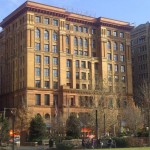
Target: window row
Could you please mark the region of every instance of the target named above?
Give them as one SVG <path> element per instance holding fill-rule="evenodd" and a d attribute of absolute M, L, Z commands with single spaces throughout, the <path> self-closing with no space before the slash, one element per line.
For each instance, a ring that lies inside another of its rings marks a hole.
<path fill-rule="evenodd" d="M 112 35 L 116 37 L 119 37 L 124 38 L 124 32 L 115 31 L 107 30 L 107 36 L 111 36 Z"/>
<path fill-rule="evenodd" d="M 50 95 L 48 94 L 44 94 L 43 106 L 44 105 L 50 105 Z M 41 99 L 41 94 L 36 94 L 35 97 L 35 105 L 41 105 L 42 104 Z M 53 103 L 52 101 L 53 106 L 58 106 L 58 96 L 59 95 L 55 94 L 53 96 Z"/>
<path fill-rule="evenodd" d="M 121 76 L 121 77 L 120 79 L 118 75 L 115 75 L 114 77 L 114 81 L 116 82 L 123 81 L 121 82 L 126 82 L 126 77 L 125 76 Z M 108 75 L 108 81 L 112 81 L 113 79 L 113 77 L 110 75 Z"/>
<path fill-rule="evenodd" d="M 59 20 L 57 19 L 52 19 L 52 22 L 49 21 L 51 21 L 50 18 L 46 17 L 45 17 L 43 20 L 41 16 L 35 16 L 35 22 L 38 23 L 43 23 L 48 25 L 49 24 L 53 24 L 51 25 L 58 26 L 59 24 Z M 89 33 L 89 31 L 88 27 L 75 25 L 73 27 L 73 31 L 78 32 Z M 65 26 L 66 30 L 71 30 L 70 24 L 66 24 Z M 96 34 L 96 29 L 92 28 L 94 29 L 91 29 L 91 34 Z"/>
<path fill-rule="evenodd" d="M 118 54 L 114 54 L 113 56 L 114 56 L 112 59 L 112 55 L 113 54 L 109 53 L 107 55 L 107 60 L 111 60 L 118 61 Z M 123 62 L 125 61 L 125 55 L 120 55 L 120 61 Z"/>
<path fill-rule="evenodd" d="M 38 88 L 42 88 L 41 84 L 41 80 L 35 80 L 35 87 Z M 43 86 L 43 88 L 50 88 L 50 81 L 44 81 Z M 53 81 L 53 89 L 58 89 L 58 81 Z"/>
<path fill-rule="evenodd" d="M 120 43 L 119 48 L 117 42 L 114 42 L 113 45 L 113 50 L 117 50 L 120 49 L 120 51 L 124 51 L 125 49 L 125 47 L 123 43 Z M 112 46 L 110 41 L 108 41 L 107 44 L 107 49 L 111 49 Z"/>
<path fill-rule="evenodd" d="M 35 22 L 38 23 L 50 24 L 50 18 L 46 17 L 45 17 L 43 20 L 41 16 L 35 16 Z M 59 24 L 58 19 L 54 19 L 53 18 L 52 23 L 54 26 L 58 26 L 58 22 Z"/>
<path fill-rule="evenodd" d="M 35 38 L 41 38 L 41 33 L 40 29 L 36 28 L 38 29 L 35 29 Z M 57 41 L 58 37 L 58 33 L 54 31 L 53 30 L 52 37 L 53 41 Z M 49 31 L 48 30 L 44 30 L 44 38 L 45 40 L 49 40 Z"/>
<path fill-rule="evenodd" d="M 112 67 L 114 67 L 114 72 L 119 72 L 119 66 L 120 65 L 116 64 L 113 66 L 111 65 L 113 64 L 108 64 L 107 68 L 108 66 L 108 71 L 112 71 L 113 68 Z M 125 65 L 121 65 L 120 68 L 120 72 L 125 72 Z"/>
<path fill-rule="evenodd" d="M 44 44 L 44 45 L 43 49 L 41 46 L 41 43 L 37 43 L 36 41 L 35 46 L 35 50 L 40 51 L 42 49 L 45 51 L 45 52 L 49 52 L 50 51 L 50 47 L 49 44 Z M 52 45 L 52 52 L 54 53 L 58 53 L 59 52 L 58 47 L 57 45 Z"/>

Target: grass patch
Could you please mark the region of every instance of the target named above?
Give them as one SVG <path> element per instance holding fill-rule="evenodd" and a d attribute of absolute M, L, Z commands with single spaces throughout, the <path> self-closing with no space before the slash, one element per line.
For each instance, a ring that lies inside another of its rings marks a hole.
<path fill-rule="evenodd" d="M 112 148 L 112 150 L 150 150 L 150 147 L 136 147 L 134 148 Z M 106 150 L 110 150 L 108 147 L 107 149 L 103 149 Z"/>

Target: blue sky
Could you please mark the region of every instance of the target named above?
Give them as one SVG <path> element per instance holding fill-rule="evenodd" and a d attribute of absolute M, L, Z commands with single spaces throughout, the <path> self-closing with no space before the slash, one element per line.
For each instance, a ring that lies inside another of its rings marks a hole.
<path fill-rule="evenodd" d="M 138 25 L 150 21 L 150 0 L 32 0 L 30 1 L 34 1 L 46 4 L 55 6 L 60 7 L 66 8 L 67 10 L 80 13 L 85 14 L 96 17 L 105 17 L 114 19 L 119 20 L 126 21 L 132 23 L 137 26 Z M 8 15 L 19 6 L 27 0 L 0 0 L 0 23 L 4 17 L 5 18 Z"/>

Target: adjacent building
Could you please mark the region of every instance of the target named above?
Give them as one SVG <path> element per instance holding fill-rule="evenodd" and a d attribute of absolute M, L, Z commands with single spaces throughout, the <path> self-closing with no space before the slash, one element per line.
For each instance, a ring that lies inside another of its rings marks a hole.
<path fill-rule="evenodd" d="M 148 22 L 144 24 L 142 24 L 133 29 L 131 33 L 131 46 L 132 54 L 133 72 L 133 86 L 135 90 L 144 80 L 146 81 L 150 81 L 150 58 L 149 50 L 150 46 L 149 43 L 150 27 L 150 23 Z"/>
<path fill-rule="evenodd" d="M 119 110 L 125 107 L 132 99 L 132 78 L 131 61 L 130 38 L 130 32 L 132 28 L 128 22 L 120 21 L 102 17 L 96 18 L 66 11 L 65 9 L 60 8 L 29 1 L 28 0 L 3 20 L 0 24 L 3 30 L 0 34 L 0 103 L 1 110 L 5 107 L 16 107 L 20 104 L 24 104 L 30 108 L 34 115 L 39 114 L 46 119 L 50 119 L 57 114 L 55 113 L 62 112 L 65 117 L 72 112 L 78 113 L 90 107 L 82 103 L 83 98 L 91 104 L 96 104 L 91 97 L 91 92 L 97 85 L 97 81 L 104 81 L 107 88 L 107 97 L 105 101 L 105 106 L 114 107 Z"/>

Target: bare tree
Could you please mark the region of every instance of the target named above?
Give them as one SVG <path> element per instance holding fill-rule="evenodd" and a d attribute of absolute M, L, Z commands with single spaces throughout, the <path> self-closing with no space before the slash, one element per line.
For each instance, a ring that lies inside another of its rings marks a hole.
<path fill-rule="evenodd" d="M 150 145 L 150 83 L 148 81 L 144 80 L 142 84 L 137 88 L 134 97 L 135 95 L 135 100 L 139 102 L 138 103 L 142 109 L 144 114 L 145 121 L 145 125 L 148 126 L 149 130 L 149 147 Z"/>
<path fill-rule="evenodd" d="M 127 105 L 125 109 L 123 109 L 123 117 L 126 123 L 126 127 L 127 127 L 131 130 L 132 130 L 135 135 L 138 128 L 139 129 L 143 127 L 143 116 L 141 112 L 141 108 L 140 110 L 138 107 L 131 105 Z"/>

